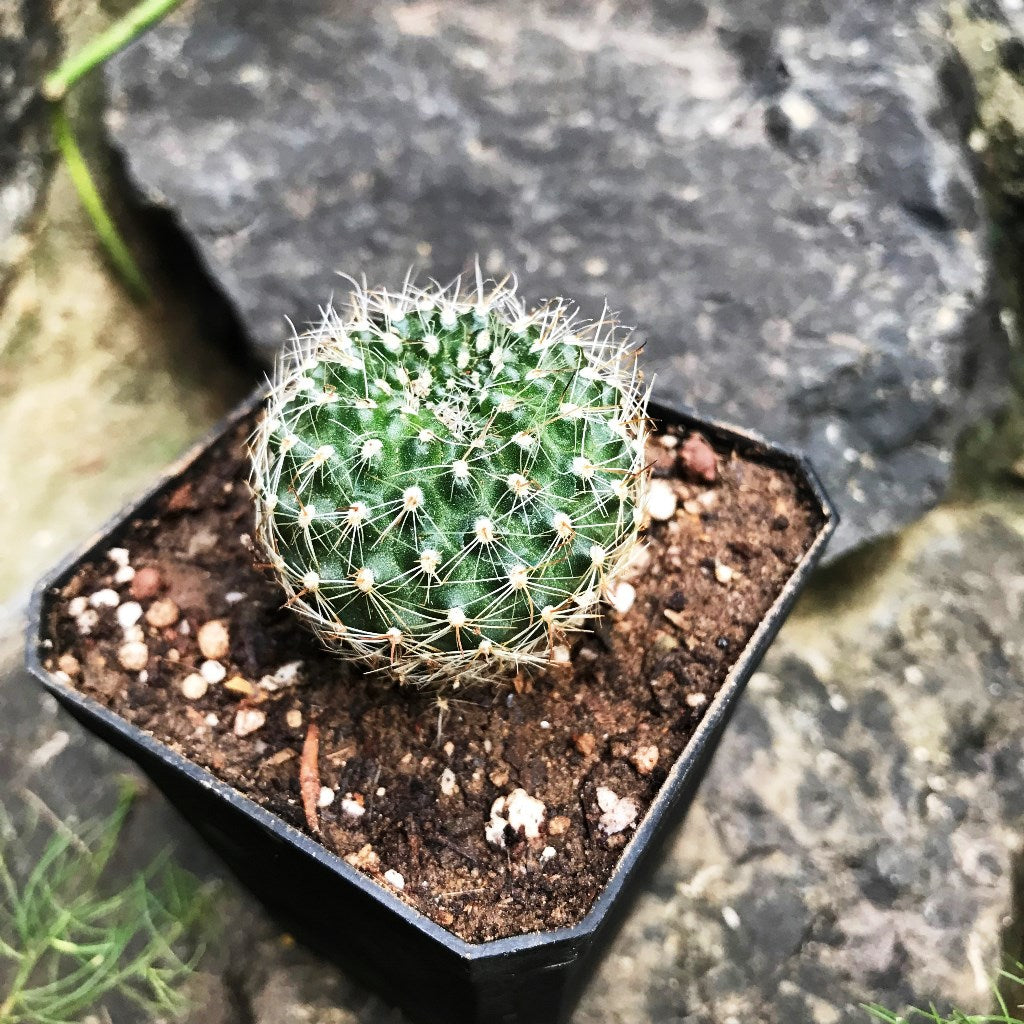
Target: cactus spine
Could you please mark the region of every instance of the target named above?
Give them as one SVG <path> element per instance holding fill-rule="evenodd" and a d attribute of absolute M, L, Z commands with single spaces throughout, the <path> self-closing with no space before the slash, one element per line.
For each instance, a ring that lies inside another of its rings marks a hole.
<path fill-rule="evenodd" d="M 398 295 L 356 287 L 347 318 L 327 308 L 319 325 L 300 337 L 278 365 L 265 416 L 252 442 L 257 539 L 293 606 L 329 646 L 376 665 L 386 665 L 402 679 L 453 685 L 493 673 L 503 663 L 541 662 L 556 630 L 580 626 L 621 571 L 638 539 L 645 485 L 646 394 L 638 383 L 634 354 L 624 347 L 613 322 L 581 323 L 574 307 L 557 300 L 528 315 L 513 288 L 480 281 L 473 292 L 407 287 Z"/>

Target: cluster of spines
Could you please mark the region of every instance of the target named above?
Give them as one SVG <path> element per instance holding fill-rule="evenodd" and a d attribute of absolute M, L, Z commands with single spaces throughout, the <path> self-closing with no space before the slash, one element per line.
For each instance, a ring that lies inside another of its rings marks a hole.
<path fill-rule="evenodd" d="M 447 289 L 406 287 L 397 295 L 356 286 L 346 317 L 328 307 L 317 326 L 297 338 L 279 363 L 265 416 L 252 443 L 257 538 L 293 606 L 328 644 L 413 680 L 458 682 L 493 673 L 493 664 L 542 662 L 557 630 L 578 627 L 620 573 L 637 541 L 645 489 L 646 394 L 639 384 L 635 356 L 623 343 L 612 319 L 581 323 L 574 307 L 559 299 L 528 314 L 511 286 L 484 284 L 478 277 L 475 293 L 463 294 L 458 281 Z"/>

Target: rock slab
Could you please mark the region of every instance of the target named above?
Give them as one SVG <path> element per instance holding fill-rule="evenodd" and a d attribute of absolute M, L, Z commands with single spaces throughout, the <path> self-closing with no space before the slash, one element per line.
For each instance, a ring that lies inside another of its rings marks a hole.
<path fill-rule="evenodd" d="M 993 316 L 985 229 L 958 118 L 963 98 L 945 93 L 944 0 L 744 0 L 654 0 L 636 4 L 552 0 L 521 3 L 295 0 L 287 5 L 207 0 L 144 37 L 111 64 L 109 129 L 143 195 L 172 211 L 265 358 L 269 360 L 291 330 L 348 287 L 338 270 L 397 287 L 411 268 L 445 281 L 467 268 L 476 253 L 489 273 L 518 272 L 528 298 L 571 294 L 597 315 L 605 298 L 637 329 L 659 396 L 738 422 L 808 450 L 842 509 L 844 520 L 829 557 L 897 528 L 937 501 L 949 481 L 952 446 L 962 429 L 999 399 L 1005 342 Z"/>

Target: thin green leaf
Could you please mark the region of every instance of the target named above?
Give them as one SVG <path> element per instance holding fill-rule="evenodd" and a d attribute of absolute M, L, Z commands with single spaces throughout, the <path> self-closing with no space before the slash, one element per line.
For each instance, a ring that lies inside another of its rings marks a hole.
<path fill-rule="evenodd" d="M 54 140 L 64 160 L 81 202 L 111 263 L 138 298 L 145 300 L 149 295 L 149 287 L 142 273 L 108 212 L 84 159 L 63 106 L 58 104 L 53 107 L 52 121 Z"/>
<path fill-rule="evenodd" d="M 77 81 L 125 47 L 146 30 L 164 17 L 179 4 L 182 0 L 143 0 L 84 46 L 81 50 L 64 60 L 57 69 L 46 77 L 42 85 L 43 96 L 52 101 L 60 101 Z"/>

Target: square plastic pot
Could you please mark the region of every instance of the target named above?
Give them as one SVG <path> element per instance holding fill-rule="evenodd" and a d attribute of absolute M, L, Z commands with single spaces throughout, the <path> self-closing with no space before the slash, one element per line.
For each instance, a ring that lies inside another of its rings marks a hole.
<path fill-rule="evenodd" d="M 676 424 L 792 472 L 822 514 L 822 525 L 811 546 L 752 635 L 625 849 L 614 874 L 584 919 L 576 926 L 473 945 L 446 931 L 334 854 L 108 709 L 53 676 L 43 666 L 47 603 L 68 581 L 81 561 L 106 550 L 124 522 L 149 513 L 157 498 L 174 487 L 198 457 L 225 431 L 252 412 L 263 396 L 255 394 L 206 440 L 177 464 L 148 495 L 126 509 L 84 549 L 40 581 L 30 606 L 27 668 L 80 723 L 134 761 L 292 933 L 423 1024 L 559 1024 L 567 1020 L 590 973 L 653 862 L 662 841 L 685 814 L 745 686 L 786 617 L 837 525 L 837 513 L 805 458 L 754 434 L 677 409 L 653 405 L 650 416 L 661 425 Z"/>

